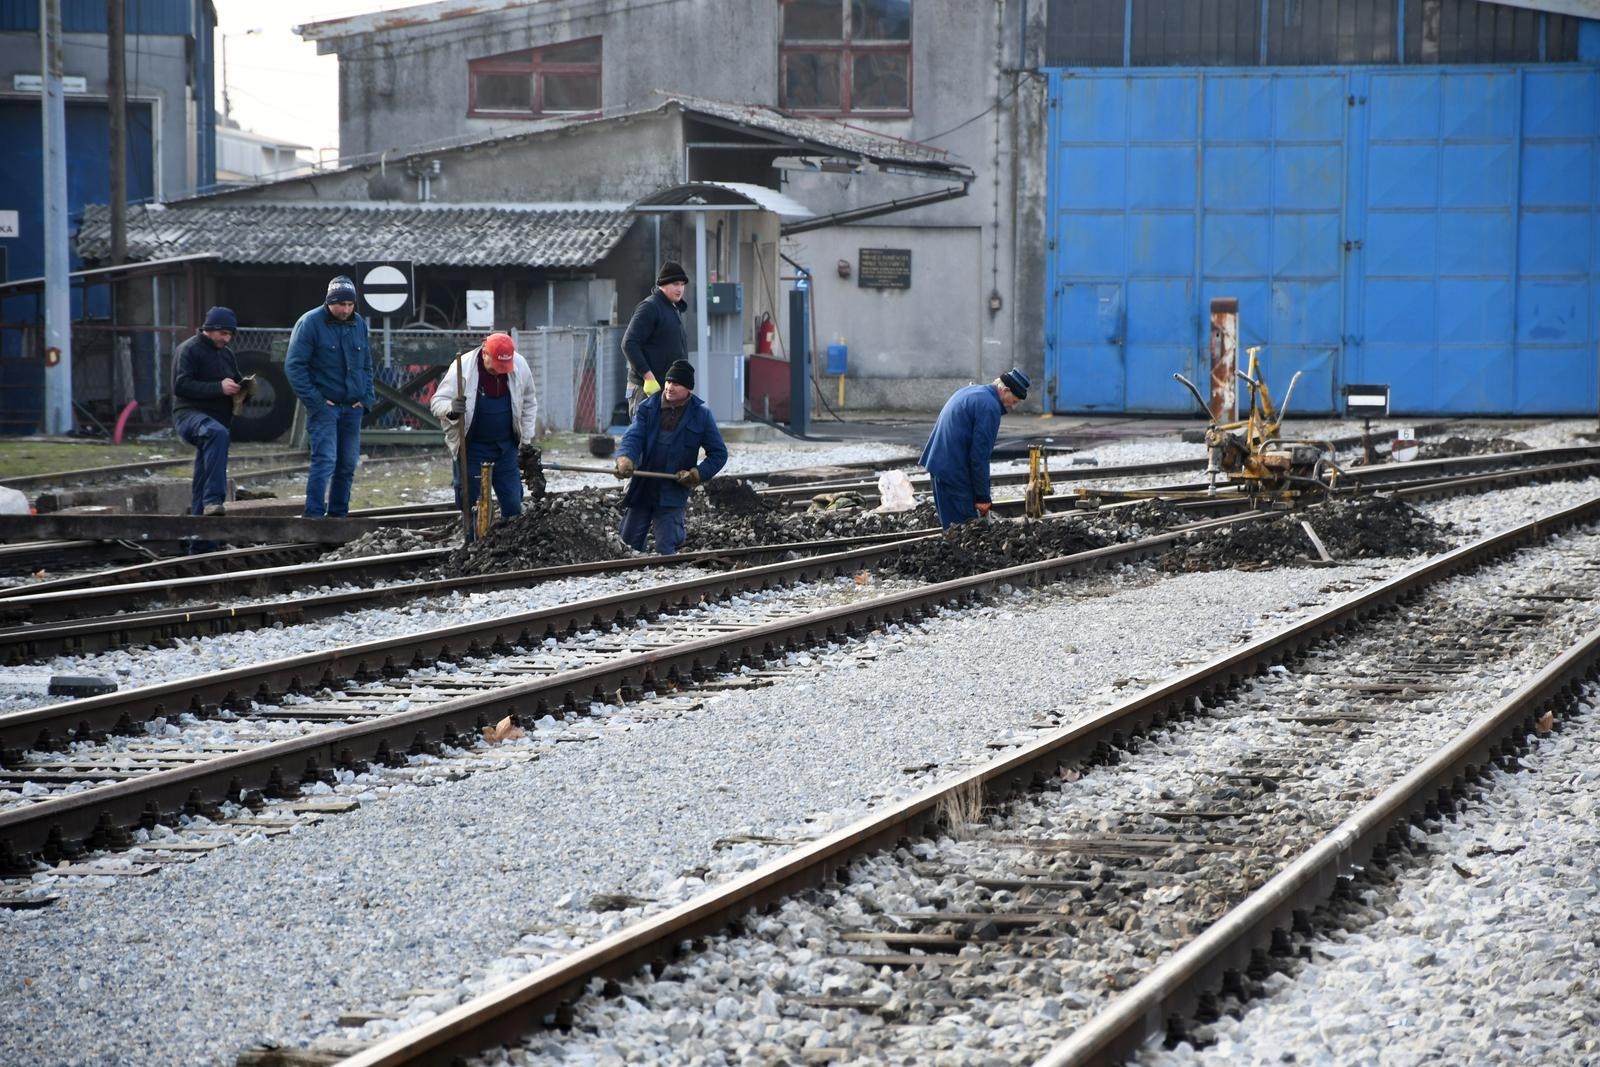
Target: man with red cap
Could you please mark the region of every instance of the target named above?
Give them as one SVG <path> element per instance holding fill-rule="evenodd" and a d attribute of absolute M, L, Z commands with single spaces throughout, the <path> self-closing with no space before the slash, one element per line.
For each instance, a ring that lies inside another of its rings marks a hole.
<path fill-rule="evenodd" d="M 492 485 L 504 519 L 522 512 L 523 487 L 517 454 L 521 441 L 536 436 L 537 403 L 531 369 L 507 333 L 493 333 L 478 347 L 458 357 L 455 366 L 447 368 L 430 401 L 430 409 L 444 426 L 446 441 L 454 461 L 452 467 L 457 506 L 461 506 L 460 448 L 467 448 L 468 507 L 476 507 L 479 494 L 478 472 L 482 464 L 492 464 Z"/>

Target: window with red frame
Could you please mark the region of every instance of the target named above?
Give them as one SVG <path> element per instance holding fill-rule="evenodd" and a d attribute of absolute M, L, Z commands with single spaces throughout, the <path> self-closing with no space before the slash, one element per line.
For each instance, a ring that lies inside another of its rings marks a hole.
<path fill-rule="evenodd" d="M 601 106 L 601 37 L 593 37 L 546 47 L 476 59 L 469 61 L 470 96 L 469 115 L 537 117 L 597 111 Z"/>
<path fill-rule="evenodd" d="M 782 19 L 780 54 L 780 105 L 788 110 L 857 115 L 908 115 L 911 111 L 911 0 L 780 0 Z"/>

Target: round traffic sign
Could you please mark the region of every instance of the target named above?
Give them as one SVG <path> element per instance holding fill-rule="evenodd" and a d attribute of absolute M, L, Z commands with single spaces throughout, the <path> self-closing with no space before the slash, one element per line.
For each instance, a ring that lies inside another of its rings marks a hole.
<path fill-rule="evenodd" d="M 410 294 L 409 281 L 401 271 L 391 266 L 383 265 L 373 268 L 364 275 L 361 285 L 362 294 L 367 304 L 380 314 L 388 314 L 400 309 L 408 302 Z"/>

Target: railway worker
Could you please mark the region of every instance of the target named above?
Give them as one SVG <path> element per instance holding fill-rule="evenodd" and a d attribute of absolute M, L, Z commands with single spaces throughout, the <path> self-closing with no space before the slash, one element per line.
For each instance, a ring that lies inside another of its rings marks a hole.
<path fill-rule="evenodd" d="M 191 515 L 223 515 L 228 493 L 228 461 L 231 438 L 229 429 L 235 412 L 234 398 L 244 393 L 246 384 L 231 345 L 237 330 L 237 317 L 231 309 L 218 306 L 210 308 L 197 334 L 181 343 L 174 353 L 173 412 L 174 428 L 181 440 L 196 448 L 192 479 Z"/>
<path fill-rule="evenodd" d="M 631 421 L 641 402 L 660 391 L 665 372 L 673 362 L 687 359 L 687 336 L 682 317 L 688 306 L 682 295 L 689 278 L 680 264 L 670 260 L 662 263 L 652 293 L 637 305 L 623 337 L 622 352 L 628 363 L 628 412 Z"/>
<path fill-rule="evenodd" d="M 460 450 L 465 442 L 468 476 L 468 507 L 476 507 L 480 493 L 479 471 L 482 464 L 492 464 L 492 485 L 503 518 L 514 517 L 522 512 L 523 486 L 517 452 L 522 439 L 532 439 L 536 433 L 537 403 L 531 368 L 506 332 L 490 333 L 481 345 L 458 357 L 454 365 L 446 370 L 430 401 L 430 411 L 443 422 L 447 446 L 453 458 L 453 479 L 458 509 L 462 500 Z"/>
<path fill-rule="evenodd" d="M 653 528 L 656 551 L 662 555 L 676 554 L 686 537 L 685 511 L 692 488 L 714 477 L 727 462 L 727 450 L 709 406 L 693 393 L 695 374 L 692 364 L 678 359 L 664 370 L 665 388 L 641 403 L 619 447 L 615 473 L 619 479 L 633 478 L 624 496 L 620 536 L 634 550 L 642 552 Z M 636 471 L 672 474 L 672 479 L 633 477 Z"/>
<path fill-rule="evenodd" d="M 304 313 L 292 328 L 284 370 L 293 390 L 305 406 L 310 458 L 303 517 L 340 517 L 348 514 L 354 477 L 359 458 L 361 424 L 365 414 L 376 406 L 368 325 L 356 312 L 356 289 L 350 278 L 340 275 L 329 281 L 323 305 Z"/>
<path fill-rule="evenodd" d="M 944 528 L 988 516 L 991 507 L 990 482 L 990 459 L 998 432 L 1000 418 L 1027 396 L 1031 380 L 1015 366 L 988 384 L 973 384 L 959 389 L 944 405 L 921 455 L 920 465 L 929 471 L 938 519 Z"/>

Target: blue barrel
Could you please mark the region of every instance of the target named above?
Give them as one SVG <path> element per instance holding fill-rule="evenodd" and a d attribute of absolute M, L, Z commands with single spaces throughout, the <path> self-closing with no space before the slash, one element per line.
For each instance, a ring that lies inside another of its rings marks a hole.
<path fill-rule="evenodd" d="M 829 375 L 843 375 L 847 374 L 848 358 L 848 349 L 841 339 L 840 343 L 832 344 L 827 347 L 825 373 Z"/>

